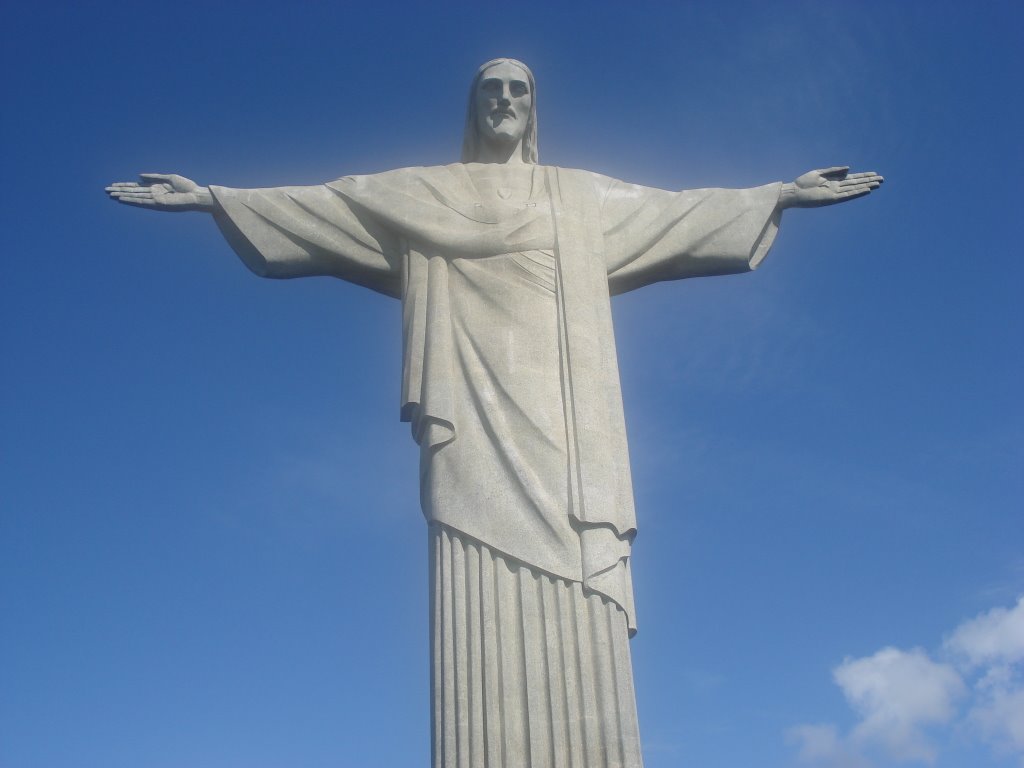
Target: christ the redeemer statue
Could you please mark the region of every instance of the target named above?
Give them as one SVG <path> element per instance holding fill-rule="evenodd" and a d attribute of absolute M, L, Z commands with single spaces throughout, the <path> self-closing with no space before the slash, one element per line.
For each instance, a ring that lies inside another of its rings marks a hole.
<path fill-rule="evenodd" d="M 866 195 L 882 183 L 881 176 L 835 167 L 753 189 L 712 189 L 672 192 L 630 184 L 593 173 L 538 164 L 535 80 L 527 66 L 510 58 L 485 62 L 472 81 L 461 163 L 344 178 L 317 186 L 246 189 L 202 187 L 178 175 L 144 174 L 141 183 L 116 183 L 106 189 L 118 202 L 164 211 L 208 211 L 243 262 L 259 276 L 282 278 L 333 275 L 402 301 L 404 347 L 401 418 L 409 422 L 421 452 L 421 502 L 430 538 L 432 739 L 433 767 L 550 768 L 565 766 L 634 768 L 642 764 L 628 639 L 635 630 L 629 555 L 636 526 L 609 296 L 661 281 L 750 271 L 766 257 L 785 208 L 827 205 Z"/>

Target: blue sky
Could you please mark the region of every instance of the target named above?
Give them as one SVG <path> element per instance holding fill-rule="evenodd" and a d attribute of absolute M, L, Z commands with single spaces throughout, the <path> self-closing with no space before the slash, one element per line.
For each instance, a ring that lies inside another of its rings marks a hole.
<path fill-rule="evenodd" d="M 457 159 L 467 83 L 479 62 L 503 54 L 525 59 L 537 74 L 541 161 L 664 188 L 758 185 L 837 163 L 885 173 L 887 184 L 868 199 L 829 209 L 787 212 L 774 251 L 755 275 L 661 284 L 614 301 L 640 528 L 633 559 L 640 630 L 632 645 L 647 767 L 1021 766 L 1024 755 L 1024 477 L 1020 182 L 1024 11 L 1014 2 L 399 4 L 115 3 L 2 6 L 4 279 L 0 280 L 0 765 L 4 768 L 251 768 L 427 765 L 428 753 L 426 534 L 417 503 L 417 452 L 398 416 L 401 318 L 393 301 L 327 278 L 283 283 L 253 278 L 202 215 L 159 215 L 113 205 L 101 188 L 144 171 L 173 172 L 232 187 L 310 184 L 346 175 Z"/>

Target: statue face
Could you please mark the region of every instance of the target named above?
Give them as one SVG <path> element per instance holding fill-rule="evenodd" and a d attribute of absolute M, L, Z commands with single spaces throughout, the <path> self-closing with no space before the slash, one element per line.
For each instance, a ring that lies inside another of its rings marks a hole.
<path fill-rule="evenodd" d="M 484 143 L 517 144 L 526 132 L 531 109 L 533 95 L 530 91 L 528 75 L 519 67 L 511 63 L 503 62 L 486 69 L 479 82 L 476 94 L 476 110 L 479 133 Z"/>

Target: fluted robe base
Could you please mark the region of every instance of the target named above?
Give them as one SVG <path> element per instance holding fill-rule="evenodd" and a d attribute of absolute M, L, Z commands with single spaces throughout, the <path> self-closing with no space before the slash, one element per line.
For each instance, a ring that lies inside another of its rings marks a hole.
<path fill-rule="evenodd" d="M 642 763 L 625 612 L 605 597 L 584 591 L 582 584 L 538 572 L 442 525 L 430 525 L 431 565 L 432 740 L 433 768 L 641 768 Z"/>

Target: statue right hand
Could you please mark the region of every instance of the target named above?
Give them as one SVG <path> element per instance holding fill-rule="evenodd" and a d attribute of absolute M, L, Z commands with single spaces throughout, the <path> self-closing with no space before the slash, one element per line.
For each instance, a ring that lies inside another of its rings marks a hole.
<path fill-rule="evenodd" d="M 191 180 L 176 174 L 165 174 L 147 173 L 140 174 L 141 184 L 132 182 L 118 182 L 106 187 L 106 192 L 115 200 L 125 204 L 167 211 L 213 210 L 215 204 L 208 187 L 201 187 Z"/>

